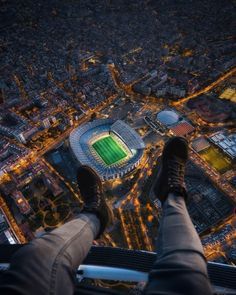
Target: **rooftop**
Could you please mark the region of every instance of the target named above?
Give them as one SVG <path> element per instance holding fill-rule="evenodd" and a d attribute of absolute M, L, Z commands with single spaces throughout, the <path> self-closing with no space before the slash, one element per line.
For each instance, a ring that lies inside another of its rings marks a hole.
<path fill-rule="evenodd" d="M 157 114 L 157 120 L 161 123 L 166 126 L 171 126 L 177 123 L 180 119 L 179 115 L 174 111 L 169 109 L 165 109 Z"/>

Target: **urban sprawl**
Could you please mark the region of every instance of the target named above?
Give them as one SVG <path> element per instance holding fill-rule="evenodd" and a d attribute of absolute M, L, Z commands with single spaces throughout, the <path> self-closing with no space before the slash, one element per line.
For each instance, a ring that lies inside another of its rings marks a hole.
<path fill-rule="evenodd" d="M 115 223 L 109 228 L 97 244 L 155 251 L 159 220 L 162 213 L 161 206 L 154 196 L 152 188 L 156 177 L 161 153 L 166 140 L 172 136 L 185 136 L 190 144 L 190 159 L 187 166 L 186 183 L 189 196 L 188 208 L 194 224 L 201 237 L 207 260 L 236 265 L 235 225 L 236 179 L 236 64 L 234 35 L 235 15 L 235 1 L 176 1 L 172 0 L 152 1 L 86 1 L 5 1 L 1 0 L 0 67 L 0 244 L 25 243 L 45 232 L 61 225 L 79 213 L 82 205 L 76 182 L 76 171 L 81 157 L 87 156 L 91 164 L 101 172 L 107 199 L 115 213 Z M 69 139 L 72 130 L 77 130 L 79 135 L 91 150 L 89 154 L 78 145 L 78 161 L 73 157 Z M 93 138 L 92 127 L 98 132 L 107 132 L 107 139 Z M 104 156 L 104 143 L 111 146 L 110 154 Z M 117 159 L 112 159 L 112 153 L 116 153 Z"/>

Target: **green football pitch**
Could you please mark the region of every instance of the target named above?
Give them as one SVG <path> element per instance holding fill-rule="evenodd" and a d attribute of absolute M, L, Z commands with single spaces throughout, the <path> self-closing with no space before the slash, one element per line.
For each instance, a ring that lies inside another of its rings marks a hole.
<path fill-rule="evenodd" d="M 92 146 L 95 150 L 97 153 L 103 160 L 107 165 L 111 165 L 119 161 L 127 156 L 127 154 L 123 149 L 111 136 L 107 136 L 107 137 L 102 138 L 95 142 Z"/>

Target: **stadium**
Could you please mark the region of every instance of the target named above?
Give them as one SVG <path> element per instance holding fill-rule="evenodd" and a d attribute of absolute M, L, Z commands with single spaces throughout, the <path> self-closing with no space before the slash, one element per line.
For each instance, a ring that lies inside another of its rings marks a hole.
<path fill-rule="evenodd" d="M 141 137 L 128 125 L 124 122 L 120 120 L 115 121 L 111 119 L 100 119 L 85 124 L 72 131 L 69 138 L 70 146 L 75 157 L 81 165 L 87 165 L 94 169 L 104 181 L 122 177 L 126 174 L 134 169 L 138 166 L 142 158 L 145 145 Z"/>

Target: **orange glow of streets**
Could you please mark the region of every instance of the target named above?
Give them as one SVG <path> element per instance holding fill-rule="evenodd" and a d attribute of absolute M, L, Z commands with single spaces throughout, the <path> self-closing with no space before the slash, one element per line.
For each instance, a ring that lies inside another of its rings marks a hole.
<path fill-rule="evenodd" d="M 119 213 L 120 219 L 124 233 L 129 250 L 130 249 L 132 249 L 132 246 L 130 238 L 125 225 L 125 221 L 123 216 L 122 211 L 119 207 L 118 210 Z"/>
<path fill-rule="evenodd" d="M 0 197 L 0 207 L 4 213 L 7 220 L 9 224 L 11 229 L 14 233 L 17 238 L 18 238 L 19 242 L 23 244 L 26 243 L 26 240 L 21 230 L 17 224 L 12 216 L 12 215 L 5 202 L 1 196 Z"/>
<path fill-rule="evenodd" d="M 236 73 L 236 68 L 234 68 L 230 70 L 230 71 L 226 73 L 217 80 L 212 83 L 206 87 L 190 95 L 175 102 L 172 102 L 173 107 L 174 106 L 177 106 L 182 104 L 186 102 L 192 98 L 193 98 L 201 94 L 205 93 L 209 91 L 222 82 L 231 76 L 235 73 Z"/>

